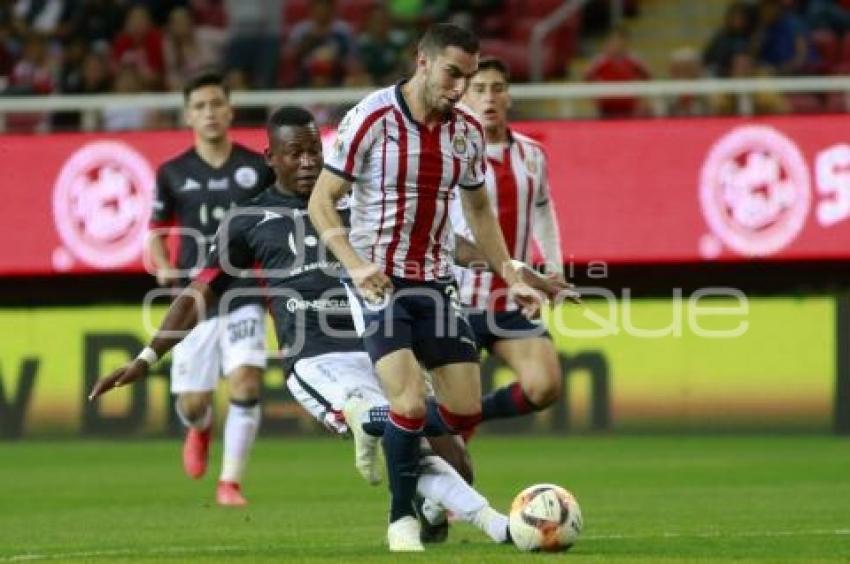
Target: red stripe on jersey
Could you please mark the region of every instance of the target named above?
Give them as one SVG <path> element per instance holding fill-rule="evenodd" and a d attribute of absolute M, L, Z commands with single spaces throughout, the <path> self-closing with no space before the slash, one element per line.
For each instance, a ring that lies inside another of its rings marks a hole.
<path fill-rule="evenodd" d="M 531 216 L 533 203 L 534 189 L 533 180 L 530 176 L 526 175 L 527 187 L 527 195 L 525 221 L 525 225 L 523 233 L 523 242 L 518 256 L 521 260 L 526 261 L 528 252 L 529 235 L 531 230 Z"/>
<path fill-rule="evenodd" d="M 477 271 L 472 274 L 473 278 L 472 290 L 470 298 L 471 303 L 472 307 L 481 307 L 479 296 L 479 291 L 481 286 L 482 278 L 481 274 Z"/>
<path fill-rule="evenodd" d="M 442 177 L 442 153 L 440 140 L 442 127 L 438 126 L 429 131 L 426 127 L 419 126 L 420 142 L 419 165 L 415 182 L 416 186 L 417 201 L 414 221 L 410 235 L 410 244 L 405 263 L 405 271 L 408 265 L 419 265 L 418 272 L 405 272 L 405 277 L 409 276 L 418 279 L 424 279 L 425 275 L 424 268 L 425 255 L 431 238 L 436 208 Z"/>
<path fill-rule="evenodd" d="M 382 146 L 382 158 L 381 189 L 381 211 L 378 226 L 377 236 L 371 250 L 371 259 L 374 263 L 375 257 L 375 252 L 383 232 L 386 203 L 386 188 L 385 184 L 386 178 L 386 172 L 387 142 L 388 136 L 386 130 L 386 121 L 385 124 L 385 129 Z"/>
<path fill-rule="evenodd" d="M 384 106 L 374 111 L 367 116 L 356 132 L 349 150 L 344 168 L 344 172 L 349 175 L 353 175 L 354 164 L 354 160 L 362 140 L 373 124 L 388 111 L 393 107 L 391 106 Z"/>
<path fill-rule="evenodd" d="M 407 129 L 404 124 L 403 118 L 398 110 L 393 109 L 393 114 L 398 125 L 398 164 L 397 179 L 395 189 L 398 195 L 396 205 L 396 213 L 393 230 L 392 239 L 388 247 L 385 262 L 387 275 L 393 275 L 394 256 L 401 239 L 401 231 L 404 221 L 406 193 L 407 160 L 408 154 L 407 147 L 408 143 L 407 134 Z M 382 196 L 386 201 L 386 192 Z"/>
<path fill-rule="evenodd" d="M 518 214 L 518 188 L 512 164 L 510 144 L 504 151 L 502 161 L 490 160 L 490 164 L 493 168 L 495 182 L 497 190 L 499 223 L 504 236 L 509 257 L 514 258 L 517 240 Z M 501 311 L 507 308 L 507 297 L 504 291 L 494 299 L 493 308 L 497 311 Z M 498 274 L 493 281 L 492 290 L 506 289 L 505 283 Z"/>
<path fill-rule="evenodd" d="M 452 167 L 453 165 L 452 178 L 449 187 L 444 193 L 444 214 L 439 224 L 436 234 L 436 239 L 437 243 L 434 247 L 433 252 L 433 261 L 435 265 L 435 274 L 440 272 L 441 263 L 439 263 L 442 249 L 442 244 L 441 244 L 443 233 L 449 213 L 450 201 L 452 194 L 456 194 L 455 189 L 459 179 L 460 171 L 460 162 L 459 158 L 453 155 L 452 158 Z M 449 139 L 453 141 L 455 129 L 455 124 L 453 120 L 449 127 Z"/>
<path fill-rule="evenodd" d="M 509 255 L 514 258 L 517 239 L 518 207 L 518 188 L 513 168 L 510 147 L 504 150 L 502 163 L 491 159 L 491 164 L 494 168 L 494 178 L 496 183 L 498 198 L 498 215 L 501 228 L 504 235 Z"/>

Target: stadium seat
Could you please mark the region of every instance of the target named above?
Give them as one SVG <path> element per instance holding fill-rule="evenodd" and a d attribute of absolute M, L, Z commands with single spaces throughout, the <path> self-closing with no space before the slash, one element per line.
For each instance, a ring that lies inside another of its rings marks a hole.
<path fill-rule="evenodd" d="M 372 9 L 375 4 L 375 0 L 339 0 L 337 3 L 337 13 L 339 18 L 345 21 L 357 32 L 362 28 Z"/>
<path fill-rule="evenodd" d="M 292 27 L 292 25 L 308 17 L 310 1 L 308 0 L 287 0 L 284 4 L 284 23 L 285 27 Z"/>
<path fill-rule="evenodd" d="M 810 41 L 817 55 L 817 60 L 812 68 L 813 72 L 821 74 L 830 72 L 840 61 L 841 43 L 838 37 L 832 30 L 826 29 L 818 29 L 810 33 Z"/>

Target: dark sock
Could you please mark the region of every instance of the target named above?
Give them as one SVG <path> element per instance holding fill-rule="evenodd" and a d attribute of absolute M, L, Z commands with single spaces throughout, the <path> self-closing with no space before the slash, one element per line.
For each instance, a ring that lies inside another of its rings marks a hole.
<path fill-rule="evenodd" d="M 366 421 L 362 422 L 362 429 L 368 434 L 375 437 L 382 437 L 386 426 L 389 420 L 389 414 L 390 410 L 389 405 L 383 405 L 370 408 L 367 414 Z"/>
<path fill-rule="evenodd" d="M 389 424 L 386 424 L 383 436 L 383 446 L 386 459 L 389 487 L 391 496 L 390 519 L 391 523 L 405 516 L 415 516 L 413 501 L 416 491 L 419 471 L 420 455 L 420 438 L 425 418 L 408 418 L 389 412 Z"/>
<path fill-rule="evenodd" d="M 443 418 L 440 414 L 438 404 L 434 398 L 428 398 L 426 401 L 426 416 L 424 426 L 422 430 L 422 435 L 431 437 L 436 436 L 440 436 L 454 433 L 453 429 L 447 425 Z M 366 420 L 362 424 L 363 430 L 369 435 L 378 437 L 383 436 L 385 429 L 389 423 L 389 414 L 390 410 L 388 405 L 383 405 L 370 408 L 367 414 Z"/>
<path fill-rule="evenodd" d="M 515 382 L 507 386 L 498 389 L 488 394 L 482 398 L 482 420 L 489 420 L 499 418 L 505 418 L 514 417 L 527 414 L 539 410 L 526 396 L 518 382 Z"/>

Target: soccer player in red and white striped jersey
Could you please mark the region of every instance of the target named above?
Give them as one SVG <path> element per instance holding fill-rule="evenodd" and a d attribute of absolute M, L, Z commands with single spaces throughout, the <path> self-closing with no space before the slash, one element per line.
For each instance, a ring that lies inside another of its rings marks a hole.
<path fill-rule="evenodd" d="M 449 202 L 459 191 L 465 216 L 491 269 L 505 277 L 505 284 L 518 294 L 520 303 L 532 314 L 540 307 L 540 300 L 522 280 L 512 262 L 483 185 L 486 166 L 484 132 L 478 120 L 458 104 L 478 63 L 478 39 L 466 30 L 449 24 L 432 25 L 420 41 L 413 78 L 368 96 L 350 111 L 339 127 L 337 139 L 309 202 L 309 216 L 326 244 L 352 277 L 349 286 L 352 311 L 390 403 L 390 419 L 383 436 L 391 494 L 389 545 L 392 551 L 422 551 L 412 502 L 418 476 L 419 442 L 426 419 L 456 433 L 474 427 L 480 418 L 480 376 L 475 338 L 461 311 L 452 271 L 451 246 L 454 235 L 448 219 Z M 345 231 L 335 205 L 351 189 L 350 234 Z M 432 371 L 438 404 L 427 404 L 420 364 Z"/>
<path fill-rule="evenodd" d="M 563 260 L 556 215 L 549 193 L 546 154 L 539 143 L 510 129 L 507 122 L 507 114 L 510 104 L 508 67 L 496 58 L 483 58 L 463 100 L 482 119 L 487 147 L 486 189 L 499 221 L 511 258 L 527 263 L 531 257 L 532 241 L 536 242 L 544 257 L 548 273 L 563 280 Z M 480 346 L 501 358 L 518 375 L 518 381 L 492 392 L 482 399 L 482 420 L 522 415 L 548 407 L 561 395 L 562 375 L 554 346 L 544 326 L 523 316 L 501 278 L 488 271 L 456 267 L 461 301 L 467 307 L 469 320 Z M 464 220 L 459 206 L 455 205 L 450 212 L 457 234 L 472 240 L 474 236 Z"/>

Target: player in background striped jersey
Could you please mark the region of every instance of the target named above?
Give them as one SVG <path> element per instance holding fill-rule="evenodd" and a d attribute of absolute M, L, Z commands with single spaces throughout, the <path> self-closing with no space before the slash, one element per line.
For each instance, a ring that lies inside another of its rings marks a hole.
<path fill-rule="evenodd" d="M 523 308 L 532 316 L 540 307 L 540 297 L 523 282 L 510 257 L 483 185 L 486 167 L 484 133 L 480 123 L 459 102 L 478 66 L 478 39 L 466 30 L 447 23 L 430 26 L 418 46 L 415 73 L 410 79 L 370 94 L 349 112 L 339 126 L 337 139 L 309 201 L 309 215 L 319 234 L 348 272 L 351 308 L 390 404 L 389 423 L 383 435 L 391 497 L 388 539 L 390 551 L 423 551 L 413 501 L 417 482 L 420 439 L 427 419 L 455 433 L 474 427 L 480 419 L 480 377 L 477 346 L 459 304 L 452 269 L 451 247 L 454 235 L 448 220 L 449 199 L 460 195 L 466 218 L 492 271 L 501 274 Z M 335 206 L 351 190 L 351 233 L 347 233 Z M 432 372 L 438 404 L 427 403 L 421 365 Z"/>
<path fill-rule="evenodd" d="M 549 192 L 546 154 L 539 143 L 511 129 L 506 121 L 510 103 L 508 67 L 496 58 L 482 58 L 463 100 L 482 120 L 487 146 L 487 167 L 485 185 L 512 258 L 525 263 L 531 259 L 531 240 L 536 242 L 544 257 L 547 273 L 564 281 L 562 250 L 556 216 Z M 482 399 L 482 421 L 522 415 L 543 409 L 559 399 L 563 377 L 552 341 L 540 320 L 530 320 L 520 312 L 519 304 L 511 297 L 502 279 L 483 269 L 456 267 L 461 301 L 467 309 L 468 317 L 480 347 L 498 356 L 517 374 L 517 381 L 490 393 Z M 464 219 L 460 205 L 452 205 L 451 217 L 456 233 L 472 240 L 474 235 Z"/>

